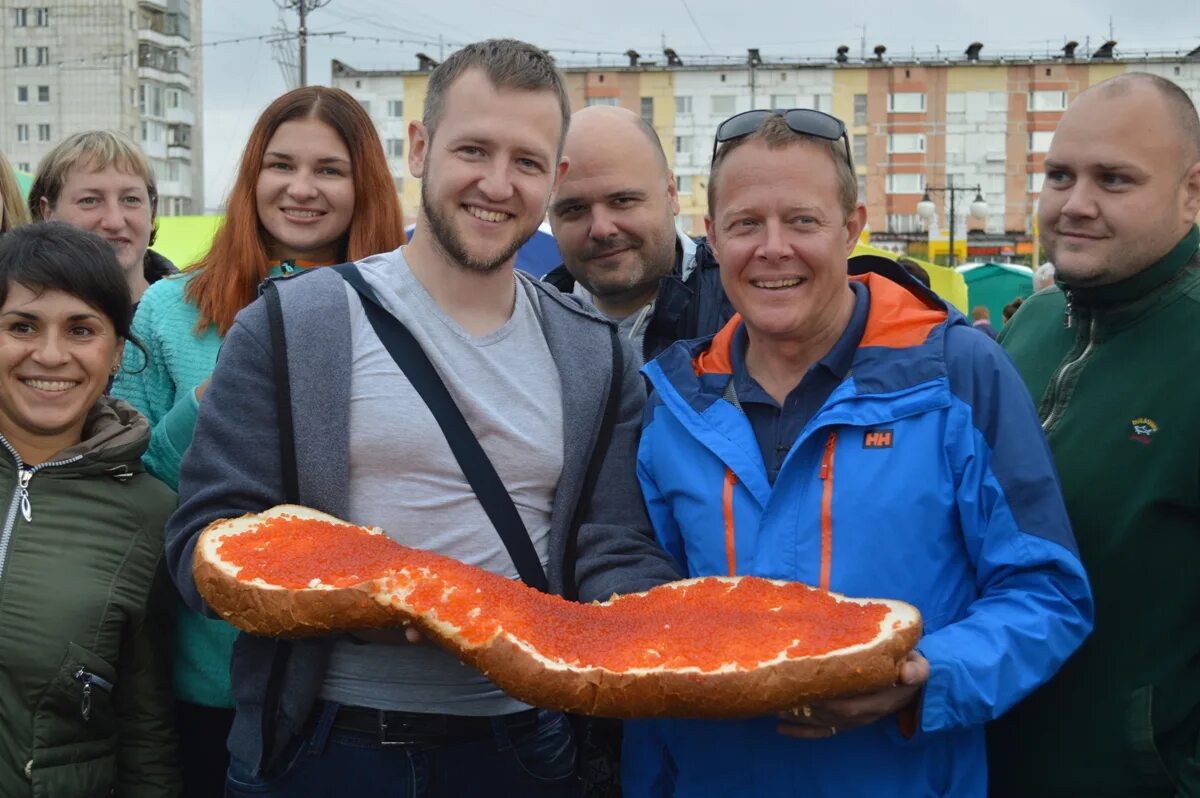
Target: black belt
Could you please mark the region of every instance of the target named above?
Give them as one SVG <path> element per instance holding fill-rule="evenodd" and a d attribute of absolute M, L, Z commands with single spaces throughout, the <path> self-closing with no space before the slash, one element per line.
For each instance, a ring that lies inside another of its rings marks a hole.
<path fill-rule="evenodd" d="M 497 717 L 511 730 L 534 727 L 537 721 L 537 709 L 532 709 L 502 716 L 467 716 L 390 711 L 354 706 L 340 706 L 331 726 L 335 729 L 371 735 L 382 745 L 437 745 L 490 738 L 493 732 L 492 720 Z"/>

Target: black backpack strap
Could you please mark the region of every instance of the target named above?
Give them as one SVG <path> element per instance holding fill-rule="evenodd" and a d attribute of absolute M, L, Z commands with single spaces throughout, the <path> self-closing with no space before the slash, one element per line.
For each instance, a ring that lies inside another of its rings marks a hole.
<path fill-rule="evenodd" d="M 579 588 L 576 578 L 576 560 L 580 527 L 589 510 L 601 468 L 610 444 L 618 412 L 623 378 L 624 362 L 622 347 L 617 327 L 613 324 L 610 328 L 612 356 L 612 369 L 610 385 L 604 412 L 594 448 L 585 476 L 580 497 L 573 515 L 566 542 L 564 557 L 564 597 L 570 600 L 578 600 Z"/>
<path fill-rule="evenodd" d="M 426 354 L 408 329 L 386 309 L 352 262 L 333 267 L 359 295 L 366 315 L 380 341 L 429 408 L 446 438 L 455 458 L 483 508 L 500 536 L 518 572 L 525 583 L 544 592 L 549 592 L 548 579 L 524 524 L 509 493 Z"/>

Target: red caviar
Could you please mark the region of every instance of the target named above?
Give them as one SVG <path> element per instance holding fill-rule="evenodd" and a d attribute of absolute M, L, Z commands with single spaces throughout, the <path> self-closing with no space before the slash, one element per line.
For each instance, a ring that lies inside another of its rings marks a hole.
<path fill-rule="evenodd" d="M 549 659 L 616 671 L 664 666 L 712 671 L 728 665 L 749 669 L 786 651 L 789 658 L 816 655 L 875 639 L 889 610 L 884 604 L 841 602 L 826 592 L 800 584 L 745 578 L 735 584 L 713 579 L 627 597 L 608 606 L 578 604 L 538 592 L 520 583 L 440 555 L 408 548 L 356 526 L 288 517 L 269 518 L 250 532 L 224 539 L 218 554 L 231 565 L 240 567 L 239 580 L 257 579 L 289 589 L 307 588 L 315 579 L 327 586 L 344 587 L 399 574 L 417 579 L 403 602 L 421 614 L 431 614 L 458 627 L 468 643 L 485 643 L 503 628 Z M 402 590 L 409 579 L 397 577 Z"/>

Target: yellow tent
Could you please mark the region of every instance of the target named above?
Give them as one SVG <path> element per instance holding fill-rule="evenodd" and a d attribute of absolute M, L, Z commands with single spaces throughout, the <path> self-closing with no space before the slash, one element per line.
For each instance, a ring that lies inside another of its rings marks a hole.
<path fill-rule="evenodd" d="M 221 215 L 203 216 L 158 216 L 158 233 L 152 249 L 167 258 L 179 268 L 184 269 L 193 264 L 208 251 L 216 231 L 223 219 Z"/>

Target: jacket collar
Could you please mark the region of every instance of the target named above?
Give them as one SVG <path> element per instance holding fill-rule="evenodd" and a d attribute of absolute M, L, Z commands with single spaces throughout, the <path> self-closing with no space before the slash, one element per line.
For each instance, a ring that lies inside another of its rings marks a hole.
<path fill-rule="evenodd" d="M 945 305 L 933 307 L 923 298 L 913 294 L 904 287 L 875 272 L 849 277 L 865 285 L 871 297 L 866 324 L 855 358 L 855 366 L 859 365 L 864 355 L 863 350 L 873 348 L 892 350 L 918 350 L 928 343 L 932 333 L 947 321 L 949 312 Z M 692 368 L 696 375 L 732 373 L 731 349 L 735 332 L 742 323 L 741 316 L 737 313 L 714 338 L 708 347 L 703 340 L 693 349 Z"/>
<path fill-rule="evenodd" d="M 1169 253 L 1147 268 L 1124 280 L 1112 284 L 1090 288 L 1073 288 L 1066 284 L 1059 284 L 1065 292 L 1069 292 L 1071 301 L 1093 306 L 1111 306 L 1135 301 L 1152 293 L 1179 275 L 1196 255 L 1200 244 L 1200 228 L 1194 225 Z"/>

